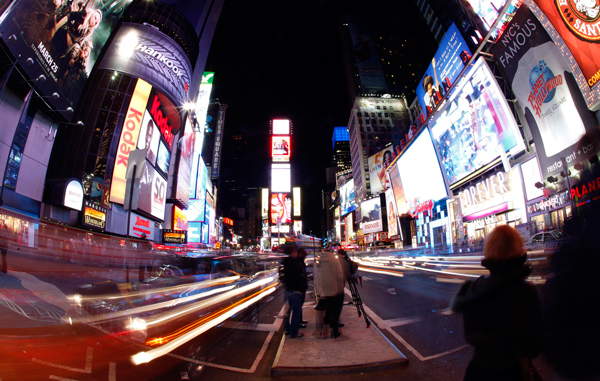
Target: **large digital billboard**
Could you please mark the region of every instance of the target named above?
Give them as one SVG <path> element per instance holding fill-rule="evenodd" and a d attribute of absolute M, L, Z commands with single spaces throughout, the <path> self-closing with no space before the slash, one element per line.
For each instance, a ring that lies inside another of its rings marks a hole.
<path fill-rule="evenodd" d="M 299 187 L 294 187 L 293 190 L 293 215 L 296 217 L 301 216 L 301 188 Z"/>
<path fill-rule="evenodd" d="M 206 202 L 203 196 L 201 200 L 189 200 L 188 208 L 185 212 L 187 221 L 192 222 L 205 222 L 205 204 Z"/>
<path fill-rule="evenodd" d="M 507 81 L 511 85 L 532 133 L 544 179 L 564 171 L 562 157 L 571 166 L 597 152 L 600 141 L 596 129 L 596 124 L 586 107 L 579 90 L 567 63 L 561 53 L 530 9 L 524 4 L 517 13 L 505 33 L 492 50 Z M 517 32 L 526 29 L 530 38 L 522 39 Z M 515 43 L 519 48 L 515 50 Z"/>
<path fill-rule="evenodd" d="M 273 135 L 289 135 L 290 133 L 290 121 L 286 119 L 276 119 L 272 121 L 272 130 Z"/>
<path fill-rule="evenodd" d="M 408 205 L 405 197 L 403 189 L 397 162 L 388 169 L 390 181 L 392 188 L 394 196 L 395 202 L 395 207 L 397 212 L 397 216 L 399 217 L 408 213 Z"/>
<path fill-rule="evenodd" d="M 144 114 L 137 144 L 137 149 L 147 149 L 146 159 L 149 161 L 152 166 L 156 166 L 156 160 L 159 142 L 160 142 L 160 133 L 158 128 L 152 119 L 150 113 L 146 110 Z"/>
<path fill-rule="evenodd" d="M 262 188 L 261 191 L 261 217 L 264 219 L 268 217 L 269 205 L 269 192 L 268 188 Z"/>
<path fill-rule="evenodd" d="M 353 178 L 349 178 L 344 184 L 339 191 L 340 195 L 340 202 L 341 216 L 343 217 L 356 209 L 355 196 L 355 190 Z"/>
<path fill-rule="evenodd" d="M 135 150 L 142 124 L 142 120 L 152 87 L 145 81 L 138 79 L 136 86 L 129 105 L 120 138 L 113 173 L 111 184 L 110 197 L 109 201 L 115 203 L 123 204 L 125 196 L 126 178 L 125 177 L 130 150 Z"/>
<path fill-rule="evenodd" d="M 290 164 L 272 164 L 271 175 L 271 192 L 283 193 L 283 192 L 287 193 L 291 192 L 291 168 Z"/>
<path fill-rule="evenodd" d="M 176 179 L 176 192 L 175 197 L 185 208 L 188 205 L 191 185 L 191 168 L 193 160 L 193 155 L 196 135 L 192 127 L 192 123 L 189 117 L 186 120 L 184 134 L 183 136 L 178 142 L 179 149 L 178 150 L 179 157 L 177 174 Z"/>
<path fill-rule="evenodd" d="M 456 87 L 455 91 L 437 115 L 435 120 L 430 124 L 431 132 L 437 146 L 448 183 L 451 186 L 492 162 L 501 156 L 501 149 L 514 155 L 525 148 L 515 120 L 510 110 L 503 94 L 483 58 L 479 58 L 468 74 Z"/>
<path fill-rule="evenodd" d="M 143 175 L 140 181 L 138 204 L 138 209 L 150 214 L 155 217 L 163 221 L 164 219 L 166 200 L 167 182 L 148 162 L 144 167 Z"/>
<path fill-rule="evenodd" d="M 292 222 L 292 200 L 290 195 L 285 193 L 275 193 L 271 195 L 271 225 L 288 224 Z"/>
<path fill-rule="evenodd" d="M 539 182 L 539 183 L 543 183 L 539 167 L 539 165 L 536 155 L 534 157 L 525 162 L 521 163 L 521 169 L 526 196 L 528 201 L 535 199 L 544 195 L 543 190 L 536 187 L 535 184 Z"/>
<path fill-rule="evenodd" d="M 507 0 L 467 0 L 480 20 L 483 28 L 482 32 L 486 33 L 490 30 L 500 14 L 500 13 L 507 2 Z M 511 2 L 507 9 L 506 13 L 491 35 L 491 39 L 494 40 L 503 32 L 508 21 L 522 2 L 524 0 L 510 0 Z"/>
<path fill-rule="evenodd" d="M 600 106 L 600 33 L 599 25 L 600 13 L 600 6 L 596 0 L 535 0 L 535 3 L 529 0 L 525 2 L 541 22 L 545 26 L 551 37 L 565 57 L 570 67 L 570 71 L 574 74 L 578 84 L 590 109 L 597 111 Z"/>
<path fill-rule="evenodd" d="M 392 189 L 388 189 L 385 193 L 387 218 L 388 226 L 388 232 L 390 237 L 398 235 L 397 213 L 396 206 L 395 197 Z"/>
<path fill-rule="evenodd" d="M 362 220 L 361 220 L 363 232 L 365 234 L 373 233 L 383 231 L 382 215 L 381 210 L 381 203 L 379 197 L 375 197 L 375 198 L 363 201 L 361 204 L 361 212 Z"/>
<path fill-rule="evenodd" d="M 274 162 L 289 162 L 291 154 L 291 141 L 290 136 L 272 136 L 272 158 Z"/>
<path fill-rule="evenodd" d="M 428 128 L 423 128 L 419 135 L 415 138 L 411 144 L 404 152 L 397 161 L 398 169 L 405 198 L 408 202 L 410 208 L 425 201 L 431 200 L 434 202 L 438 201 L 448 196 L 442 173 Z"/>
<path fill-rule="evenodd" d="M 377 194 L 383 192 L 391 186 L 387 181 L 386 174 L 386 168 L 391 164 L 395 157 L 393 145 L 385 148 L 381 151 L 373 155 L 368 158 L 368 163 L 370 179 L 370 184 L 371 194 Z"/>
<path fill-rule="evenodd" d="M 420 105 L 423 116 L 426 117 L 437 107 L 443 97 L 456 80 L 463 69 L 467 60 L 471 53 L 466 43 L 455 24 L 452 24 L 443 38 L 437 51 L 433 59 L 416 90 L 417 98 Z"/>
<path fill-rule="evenodd" d="M 169 168 L 171 155 L 170 151 L 165 143 L 161 139 L 159 146 L 156 165 L 155 168 L 159 169 L 164 175 L 168 175 Z"/>
<path fill-rule="evenodd" d="M 0 25 L 0 34 L 13 55 L 19 58 L 22 67 L 49 102 L 69 120 L 73 114 L 65 111 L 75 107 L 88 77 L 105 43 L 131 0 L 99 0 L 51 1 L 21 0 L 14 3 L 13 8 Z M 52 96 L 55 92 L 59 96 Z"/>

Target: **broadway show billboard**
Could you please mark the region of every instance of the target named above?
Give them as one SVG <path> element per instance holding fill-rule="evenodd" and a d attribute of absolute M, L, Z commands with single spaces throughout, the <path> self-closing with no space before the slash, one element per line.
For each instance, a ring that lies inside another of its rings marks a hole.
<path fill-rule="evenodd" d="M 363 201 L 361 204 L 362 225 L 363 233 L 366 234 L 378 232 L 383 231 L 382 217 L 381 208 L 381 204 L 380 197 L 375 197 L 375 198 L 368 200 Z"/>
<path fill-rule="evenodd" d="M 368 161 L 371 189 L 371 194 L 377 194 L 383 192 L 391 186 L 387 181 L 386 174 L 386 168 L 391 164 L 395 157 L 393 145 L 385 148 L 381 151 L 369 157 Z"/>
<path fill-rule="evenodd" d="M 562 160 L 563 157 L 570 166 L 598 151 L 598 136 L 593 118 L 587 109 L 568 65 L 550 37 L 528 7 L 523 5 L 514 18 L 504 34 L 492 50 L 507 81 L 512 87 L 527 120 L 535 142 L 543 180 L 564 170 Z"/>
<path fill-rule="evenodd" d="M 65 110 L 69 107 L 75 107 L 88 77 L 105 43 L 131 0 L 96 0 L 52 1 L 18 0 L 0 26 L 0 34 L 15 57 L 19 57 L 22 67 L 42 93 L 57 110 Z M 73 113 L 62 112 L 69 121 Z M 60 97 L 49 97 L 56 92 Z"/>
<path fill-rule="evenodd" d="M 571 71 L 575 77 L 587 103 L 589 109 L 596 111 L 600 108 L 600 7 L 597 0 L 537 0 L 533 1 L 527 0 L 526 3 L 543 25 L 547 25 L 547 31 L 567 60 Z"/>
<path fill-rule="evenodd" d="M 466 43 L 455 24 L 453 23 L 442 40 L 436 53 L 416 90 L 417 97 L 423 116 L 427 117 L 437 106 L 450 87 L 454 84 L 467 61 L 470 57 L 471 53 Z"/>
<path fill-rule="evenodd" d="M 501 151 L 509 152 L 513 155 L 521 151 L 525 148 L 517 125 L 503 94 L 485 61 L 481 58 L 475 64 L 465 79 L 461 80 L 452 95 L 437 115 L 435 121 L 430 124 L 433 138 L 438 149 L 446 177 L 450 186 L 460 181 L 476 171 L 489 164 L 501 156 Z"/>

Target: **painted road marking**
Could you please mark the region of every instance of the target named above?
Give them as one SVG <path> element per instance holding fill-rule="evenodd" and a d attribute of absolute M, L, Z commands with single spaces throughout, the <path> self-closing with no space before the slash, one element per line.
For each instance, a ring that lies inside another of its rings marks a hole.
<path fill-rule="evenodd" d="M 112 363 L 109 363 L 109 376 L 108 380 L 111 381 L 116 381 L 116 367 L 117 365 L 118 364 L 110 362 Z"/>
<path fill-rule="evenodd" d="M 61 381 L 77 381 L 79 380 L 70 379 L 57 376 L 51 375 L 50 374 L 49 379 Z"/>
<path fill-rule="evenodd" d="M 380 329 L 386 330 L 403 345 L 421 361 L 426 361 L 442 357 L 459 351 L 465 349 L 469 347 L 469 345 L 464 345 L 444 352 L 429 356 L 424 356 L 421 354 L 403 338 L 399 334 L 393 330 L 393 327 L 388 325 L 386 321 L 381 318 L 371 310 L 368 306 L 363 303 L 364 310 L 372 322 L 376 324 Z M 345 289 L 345 293 L 351 296 L 350 290 Z"/>
<path fill-rule="evenodd" d="M 84 368 L 76 368 L 58 364 L 51 362 L 34 358 L 32 358 L 32 362 L 33 362 L 53 367 L 67 370 L 80 373 L 91 374 L 92 370 L 93 347 L 87 347 L 87 351 L 86 355 L 85 366 Z"/>

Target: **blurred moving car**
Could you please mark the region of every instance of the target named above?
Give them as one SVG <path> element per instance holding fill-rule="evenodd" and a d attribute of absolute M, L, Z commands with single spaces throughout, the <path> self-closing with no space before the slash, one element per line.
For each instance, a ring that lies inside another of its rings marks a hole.
<path fill-rule="evenodd" d="M 529 241 L 525 244 L 525 248 L 529 251 L 544 250 L 555 250 L 572 246 L 572 245 L 576 238 L 568 235 L 559 229 L 548 229 L 533 235 Z"/>

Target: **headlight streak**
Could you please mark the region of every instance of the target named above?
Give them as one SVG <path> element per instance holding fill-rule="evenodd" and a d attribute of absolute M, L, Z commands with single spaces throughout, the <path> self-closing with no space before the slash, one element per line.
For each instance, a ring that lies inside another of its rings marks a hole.
<path fill-rule="evenodd" d="M 380 274 L 389 275 L 400 277 L 404 277 L 404 274 L 400 272 L 389 270 L 379 270 L 371 269 L 359 266 L 359 270 L 372 273 L 376 273 Z"/>
<path fill-rule="evenodd" d="M 225 309 L 221 310 L 219 315 L 208 321 L 207 318 L 202 319 L 205 323 L 189 331 L 159 347 L 150 350 L 146 352 L 141 352 L 136 354 L 131 357 L 131 361 L 136 365 L 149 362 L 168 353 L 191 340 L 215 326 L 223 322 L 235 314 L 275 291 L 277 284 L 273 284 L 248 297 L 241 300 L 235 304 Z"/>

